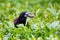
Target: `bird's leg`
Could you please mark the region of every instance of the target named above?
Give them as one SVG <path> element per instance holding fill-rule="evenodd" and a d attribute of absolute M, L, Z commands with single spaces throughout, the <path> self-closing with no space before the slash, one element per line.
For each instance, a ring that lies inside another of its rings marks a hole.
<path fill-rule="evenodd" d="M 29 28 L 29 23 L 27 21 L 25 25 Z"/>
<path fill-rule="evenodd" d="M 24 24 L 27 25 L 27 22 Z"/>
<path fill-rule="evenodd" d="M 17 28 L 18 28 L 16 24 L 15 26 Z"/>

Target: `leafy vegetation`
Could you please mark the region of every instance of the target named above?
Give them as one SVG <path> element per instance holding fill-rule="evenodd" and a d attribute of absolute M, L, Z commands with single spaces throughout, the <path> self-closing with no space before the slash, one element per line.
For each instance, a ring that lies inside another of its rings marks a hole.
<path fill-rule="evenodd" d="M 5 0 L 0 0 L 0 40 L 60 40 L 60 0 L 7 0 L 3 1 Z M 29 27 L 28 29 L 27 27 L 22 25 L 23 24 L 18 25 L 19 28 L 15 28 L 13 22 L 14 19 L 19 16 L 22 11 L 32 12 L 36 15 L 35 16 L 33 19 L 29 18 L 27 18 L 27 20 L 29 23 L 28 27 Z"/>

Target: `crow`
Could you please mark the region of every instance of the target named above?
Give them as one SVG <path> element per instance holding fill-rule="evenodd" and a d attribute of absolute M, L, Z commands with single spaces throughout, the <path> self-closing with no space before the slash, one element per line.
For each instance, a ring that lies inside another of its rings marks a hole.
<path fill-rule="evenodd" d="M 19 15 L 20 16 L 15 19 L 14 20 L 14 25 L 17 29 L 18 28 L 17 25 L 19 24 L 23 24 L 25 27 L 27 25 L 26 22 L 27 17 L 34 18 L 34 14 L 30 12 L 21 12 L 21 14 Z"/>

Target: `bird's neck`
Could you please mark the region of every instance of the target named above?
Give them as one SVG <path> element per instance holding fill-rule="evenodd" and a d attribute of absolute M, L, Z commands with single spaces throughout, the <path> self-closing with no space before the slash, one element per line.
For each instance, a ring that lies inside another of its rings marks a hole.
<path fill-rule="evenodd" d="M 18 17 L 19 20 L 20 18 L 20 20 L 24 18 L 26 21 L 27 17 Z"/>

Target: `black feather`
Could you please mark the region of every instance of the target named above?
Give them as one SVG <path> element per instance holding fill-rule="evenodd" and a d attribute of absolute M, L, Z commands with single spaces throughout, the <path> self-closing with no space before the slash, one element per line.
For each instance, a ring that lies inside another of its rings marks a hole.
<path fill-rule="evenodd" d="M 27 18 L 25 16 L 26 12 L 22 12 L 19 17 L 14 20 L 14 25 L 16 28 L 18 24 L 23 24 L 25 27 L 26 21 Z"/>

